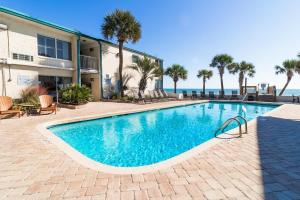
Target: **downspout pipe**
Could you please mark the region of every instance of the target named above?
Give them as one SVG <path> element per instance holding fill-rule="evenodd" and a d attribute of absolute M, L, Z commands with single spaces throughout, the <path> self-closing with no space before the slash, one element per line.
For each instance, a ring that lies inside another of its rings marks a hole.
<path fill-rule="evenodd" d="M 77 84 L 81 86 L 81 67 L 80 52 L 80 34 L 81 33 L 77 34 Z"/>
<path fill-rule="evenodd" d="M 103 62 L 102 55 L 102 43 L 99 41 L 98 40 L 99 46 L 99 51 L 100 55 L 99 56 L 99 71 L 98 69 L 99 73 L 98 71 L 99 77 L 99 85 L 100 95 L 100 99 L 103 99 L 103 82 L 102 78 L 103 80 L 102 73 L 102 66 Z"/>

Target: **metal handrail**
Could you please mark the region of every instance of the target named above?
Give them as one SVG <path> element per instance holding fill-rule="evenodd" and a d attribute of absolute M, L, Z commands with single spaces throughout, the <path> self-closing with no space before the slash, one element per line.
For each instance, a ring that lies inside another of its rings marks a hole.
<path fill-rule="evenodd" d="M 246 119 L 243 117 L 238 115 L 238 116 L 230 118 L 224 122 L 220 128 L 215 131 L 215 137 L 217 137 L 217 133 L 220 131 L 222 131 L 223 132 L 225 128 L 226 128 L 231 124 L 229 123 L 236 122 L 238 124 L 239 128 L 239 137 L 242 137 L 242 127 L 241 127 L 242 125 L 240 121 L 238 120 L 241 119 L 244 121 L 245 125 L 245 133 L 249 132 L 248 131 L 248 128 Z"/>
<path fill-rule="evenodd" d="M 234 118 L 237 118 L 242 119 L 244 121 L 245 127 L 245 133 L 248 133 L 248 129 L 247 120 L 243 117 L 239 115 Z"/>
<path fill-rule="evenodd" d="M 220 128 L 216 131 L 215 132 L 215 137 L 217 137 L 217 134 L 221 129 L 222 133 L 226 127 L 232 122 L 234 121 L 237 122 L 237 123 L 239 127 L 239 134 L 240 132 L 239 138 L 240 136 L 241 138 L 242 134 L 241 124 L 239 120 L 235 118 L 230 118 L 224 122 Z"/>

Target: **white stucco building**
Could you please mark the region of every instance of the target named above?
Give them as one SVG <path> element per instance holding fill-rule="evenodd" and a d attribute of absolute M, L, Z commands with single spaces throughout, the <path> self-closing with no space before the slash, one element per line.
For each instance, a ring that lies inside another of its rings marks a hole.
<path fill-rule="evenodd" d="M 105 83 L 116 83 L 118 78 L 118 66 L 119 62 L 117 45 L 101 39 L 89 36 L 78 31 L 53 24 L 4 7 L 0 7 L 0 95 L 10 96 L 14 98 L 19 98 L 20 92 L 24 89 L 30 86 L 42 85 L 48 89 L 49 93 L 54 92 L 56 87 L 63 87 L 72 83 L 84 84 L 91 87 L 94 99 L 98 100 L 106 96 L 105 91 Z M 125 47 L 123 51 L 124 57 L 124 73 L 132 74 L 133 78 L 128 83 L 129 88 L 136 88 L 139 79 L 139 75 L 131 70 L 126 69 L 126 66 L 131 65 L 135 62 L 136 58 L 146 56 L 152 59 L 163 68 L 163 60 L 151 55 Z M 162 77 L 149 82 L 147 86 L 147 90 L 152 90 L 156 88 L 162 88 Z"/>

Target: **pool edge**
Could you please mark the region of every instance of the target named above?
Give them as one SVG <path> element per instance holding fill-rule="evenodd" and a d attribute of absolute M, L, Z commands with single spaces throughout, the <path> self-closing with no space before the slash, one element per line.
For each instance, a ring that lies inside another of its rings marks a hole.
<path fill-rule="evenodd" d="M 172 166 L 191 158 L 207 149 L 212 146 L 223 140 L 217 138 L 213 138 L 205 142 L 200 144 L 189 150 L 178 155 L 163 161 L 153 164 L 144 166 L 134 167 L 117 167 L 104 164 L 93 160 L 87 157 L 79 152 L 49 130 L 47 129 L 48 127 L 66 123 L 78 122 L 79 121 L 90 120 L 114 116 L 117 115 L 123 115 L 168 108 L 178 107 L 183 106 L 197 104 L 201 103 L 216 102 L 225 102 L 223 101 L 208 101 L 204 101 L 186 102 L 174 105 L 166 105 L 162 106 L 139 109 L 135 109 L 121 112 L 114 112 L 103 114 L 85 116 L 63 119 L 64 120 L 51 121 L 44 123 L 39 124 L 37 127 L 38 131 L 60 150 L 69 156 L 69 157 L 83 166 L 97 171 L 113 174 L 136 174 L 147 173 L 155 171 L 164 169 Z M 284 107 L 284 104 L 280 103 L 268 103 L 263 104 L 274 105 L 280 105 L 277 107 L 261 116 L 268 116 L 274 112 Z M 236 133 L 239 128 L 235 128 L 220 135 Z M 248 126 L 252 125 L 256 122 L 257 118 L 248 121 Z M 240 139 L 238 138 L 232 138 L 230 140 Z M 235 101 L 225 101 L 231 103 Z M 239 100 L 234 102 L 240 102 Z"/>

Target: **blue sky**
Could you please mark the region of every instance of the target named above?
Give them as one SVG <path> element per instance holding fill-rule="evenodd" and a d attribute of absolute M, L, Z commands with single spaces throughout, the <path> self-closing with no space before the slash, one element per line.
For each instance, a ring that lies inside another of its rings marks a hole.
<path fill-rule="evenodd" d="M 0 0 L 0 5 L 11 8 L 41 19 L 53 22 L 57 24 L 76 29 L 96 37 L 101 37 L 100 27 L 103 21 L 103 17 L 117 8 L 130 10 L 142 24 L 142 39 L 136 44 L 127 44 L 127 46 L 163 58 L 165 67 L 175 63 L 183 64 L 188 70 L 188 80 L 179 82 L 178 87 L 187 88 L 195 88 L 202 87 L 201 81 L 195 77 L 199 69 L 208 68 L 213 56 L 220 53 L 227 53 L 233 56 L 236 61 L 246 60 L 255 64 L 257 73 L 255 78 L 249 80 L 249 84 L 257 84 L 263 82 L 274 84 L 281 89 L 286 81 L 285 75 L 275 76 L 273 67 L 286 59 L 294 59 L 300 51 L 300 0 L 225 0 L 191 0 L 187 1 L 181 0 L 112 0 L 108 1 L 104 0 L 75 1 L 59 0 L 45 0 L 41 1 L 31 0 Z M 224 78 L 225 88 L 236 88 L 238 84 L 238 77 L 227 73 Z M 219 74 L 214 69 L 214 77 L 206 83 L 208 88 L 219 88 Z M 300 75 L 295 75 L 288 88 L 300 88 Z M 173 87 L 172 81 L 165 77 L 165 87 Z"/>

